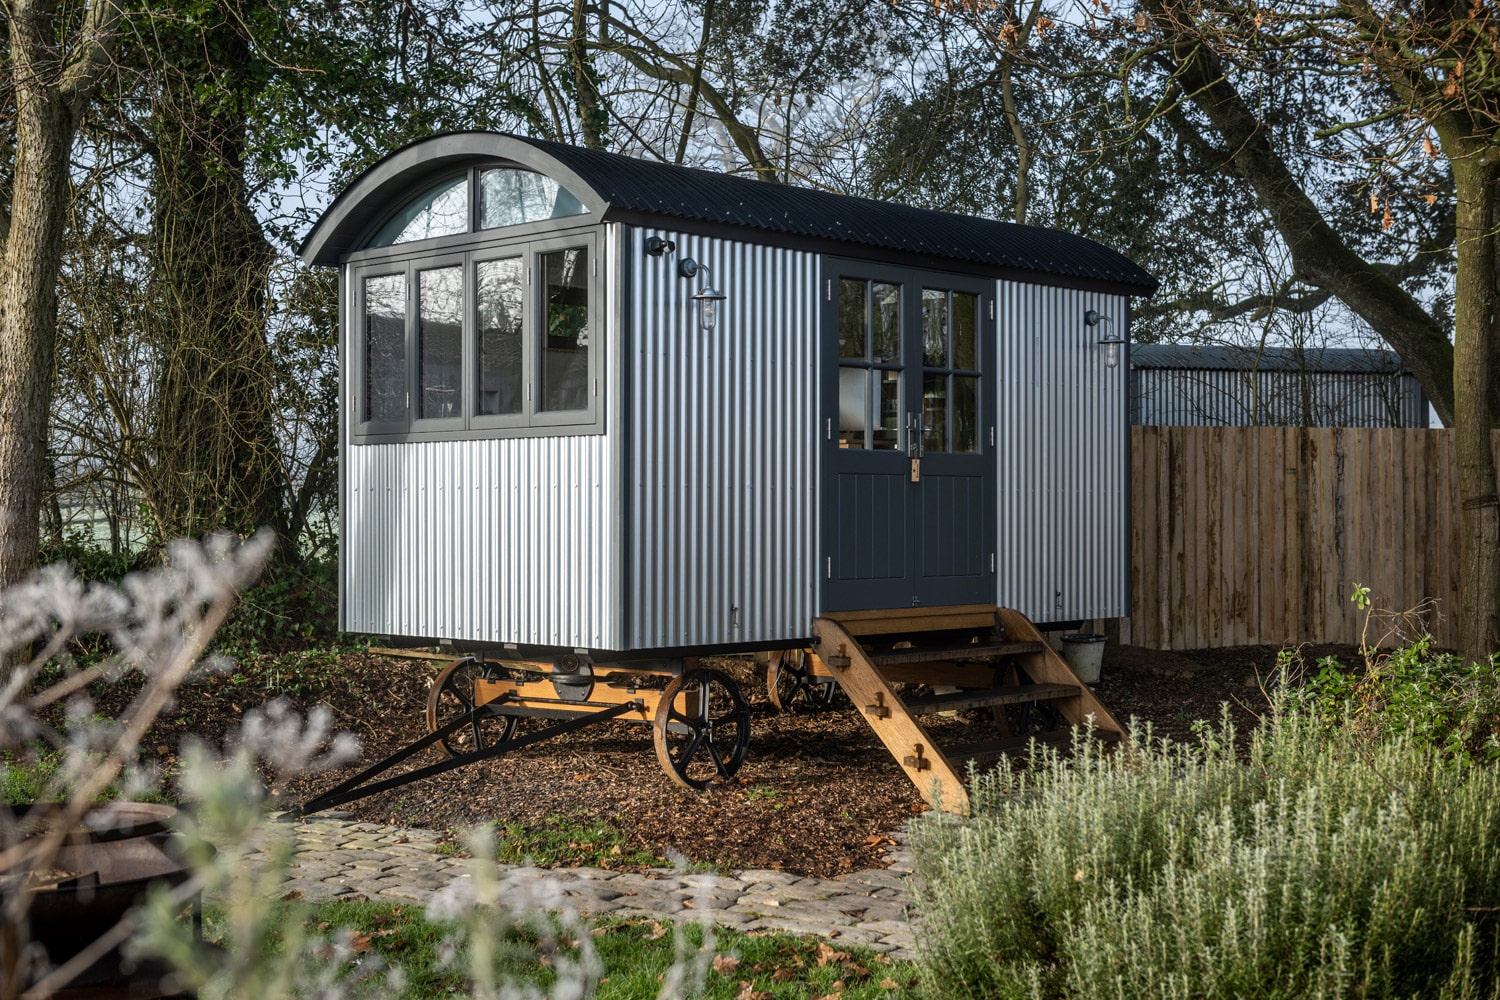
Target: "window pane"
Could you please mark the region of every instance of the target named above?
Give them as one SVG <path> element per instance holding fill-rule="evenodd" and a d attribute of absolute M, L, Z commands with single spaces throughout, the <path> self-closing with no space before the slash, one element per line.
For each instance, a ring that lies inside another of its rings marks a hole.
<path fill-rule="evenodd" d="M 418 275 L 419 315 L 419 419 L 440 419 L 460 416 L 462 289 L 462 268 L 454 266 L 421 271 Z"/>
<path fill-rule="evenodd" d="M 927 451 L 945 451 L 947 439 L 947 386 L 948 376 L 943 374 L 923 374 L 923 449 Z"/>
<path fill-rule="evenodd" d="M 393 217 L 381 228 L 370 242 L 370 246 L 385 246 L 442 236 L 465 233 L 468 228 L 468 177 L 466 173 L 416 198 Z"/>
<path fill-rule="evenodd" d="M 873 431 L 873 447 L 879 449 L 899 449 L 901 445 L 900 435 L 901 425 L 900 384 L 902 375 L 899 371 L 884 370 L 871 372 L 878 380 L 878 396 L 877 425 Z"/>
<path fill-rule="evenodd" d="M 406 388 L 405 332 L 406 328 L 406 282 L 404 273 L 365 278 L 364 283 L 365 332 L 365 421 L 399 421 L 405 418 Z"/>
<path fill-rule="evenodd" d="M 876 282 L 871 288 L 874 307 L 874 357 L 876 361 L 895 362 L 901 361 L 900 285 Z"/>
<path fill-rule="evenodd" d="M 977 350 L 978 342 L 978 295 L 954 292 L 952 296 L 953 316 L 952 325 L 953 369 L 978 370 Z"/>
<path fill-rule="evenodd" d="M 839 375 L 839 447 L 862 449 L 866 447 L 866 430 L 868 419 L 868 396 L 869 370 L 865 368 L 840 367 Z"/>
<path fill-rule="evenodd" d="M 523 296 L 523 265 L 520 257 L 480 262 L 477 266 L 478 352 L 478 390 L 475 413 L 479 415 L 513 414 L 522 412 L 524 370 L 522 350 Z"/>
<path fill-rule="evenodd" d="M 480 229 L 488 229 L 584 214 L 587 210 L 574 194 L 550 177 L 527 170 L 502 168 L 483 171 L 479 176 Z"/>
<path fill-rule="evenodd" d="M 954 375 L 952 379 L 953 398 L 952 403 L 952 414 L 953 438 L 952 451 L 962 453 L 978 452 L 979 448 L 979 417 L 978 378 Z"/>
<path fill-rule="evenodd" d="M 541 254 L 546 309 L 542 369 L 542 389 L 537 408 L 542 411 L 586 410 L 588 399 L 589 312 L 587 249 L 579 248 Z"/>
<path fill-rule="evenodd" d="M 840 285 L 839 331 L 841 358 L 865 359 L 869 322 L 866 293 L 867 281 L 841 278 Z"/>
<path fill-rule="evenodd" d="M 946 292 L 940 290 L 924 289 L 922 303 L 923 361 L 925 367 L 947 367 L 948 302 Z"/>

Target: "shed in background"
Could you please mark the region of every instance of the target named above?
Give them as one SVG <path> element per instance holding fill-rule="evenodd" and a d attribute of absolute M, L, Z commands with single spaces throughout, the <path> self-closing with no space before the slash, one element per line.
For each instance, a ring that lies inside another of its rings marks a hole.
<path fill-rule="evenodd" d="M 1414 375 L 1405 369 L 1396 353 L 1388 350 L 1343 348 L 1305 349 L 1153 344 L 1131 346 L 1129 400 L 1131 425 L 1362 427 L 1429 427 L 1429 401 Z"/>

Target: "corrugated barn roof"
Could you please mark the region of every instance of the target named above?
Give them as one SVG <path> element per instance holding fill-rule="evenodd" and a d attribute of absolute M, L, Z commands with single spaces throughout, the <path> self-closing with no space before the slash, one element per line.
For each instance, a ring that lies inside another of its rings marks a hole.
<path fill-rule="evenodd" d="M 603 207 L 603 217 L 723 225 L 802 239 L 818 240 L 1106 283 L 1149 295 L 1158 286 L 1155 278 L 1120 253 L 1084 237 L 1048 229 L 924 209 L 711 172 L 502 133 L 475 132 L 434 136 L 397 151 L 367 171 L 338 197 L 303 244 L 302 257 L 310 263 L 331 264 L 358 247 L 355 241 L 375 218 L 389 211 L 439 174 L 487 159 L 516 161 L 545 173 L 551 168 L 575 175 Z"/>
<path fill-rule="evenodd" d="M 798 237 L 835 240 L 864 246 L 1110 282 L 1154 292 L 1158 281 L 1126 257 L 1092 240 L 1059 231 L 907 206 L 666 164 L 539 140 L 521 139 L 551 155 L 583 177 L 612 209 L 756 229 Z"/>

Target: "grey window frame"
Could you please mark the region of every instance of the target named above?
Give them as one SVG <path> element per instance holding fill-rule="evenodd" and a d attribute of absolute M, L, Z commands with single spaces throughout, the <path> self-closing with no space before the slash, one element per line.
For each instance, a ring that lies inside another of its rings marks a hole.
<path fill-rule="evenodd" d="M 467 233 L 358 250 L 343 261 L 352 293 L 345 337 L 348 345 L 346 390 L 351 398 L 350 444 L 368 444 L 419 441 L 597 435 L 604 433 L 605 284 L 600 257 L 602 238 L 599 205 L 584 214 L 476 231 L 478 173 L 510 163 L 490 162 L 467 167 L 470 221 Z M 585 249 L 590 258 L 587 275 L 588 317 L 587 406 L 581 410 L 539 410 L 545 310 L 541 254 L 565 249 Z M 524 400 L 520 414 L 477 415 L 478 400 L 478 335 L 477 264 L 483 261 L 518 256 L 522 257 L 524 278 L 523 330 Z M 463 302 L 461 382 L 464 391 L 460 418 L 419 419 L 418 271 L 460 263 L 464 281 Z M 364 280 L 369 277 L 403 272 L 406 282 L 406 418 L 402 421 L 366 421 Z M 384 215 L 364 235 L 367 240 L 408 198 Z"/>
<path fill-rule="evenodd" d="M 460 369 L 459 378 L 461 388 L 468 366 L 466 347 L 471 324 L 468 281 L 464 271 L 467 255 L 458 252 L 420 257 L 410 263 L 408 274 L 408 377 L 410 393 L 407 411 L 410 428 L 416 433 L 436 433 L 465 430 L 467 413 L 466 395 L 458 417 L 444 418 L 420 418 L 421 399 L 420 272 L 450 267 L 458 267 L 463 278 L 460 329 Z"/>

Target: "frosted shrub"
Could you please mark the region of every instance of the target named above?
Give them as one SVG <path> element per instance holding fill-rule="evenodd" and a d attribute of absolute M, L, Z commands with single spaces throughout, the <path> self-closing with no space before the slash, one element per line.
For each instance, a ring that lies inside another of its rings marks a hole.
<path fill-rule="evenodd" d="M 1096 747 L 1067 762 L 1049 753 L 1025 772 L 998 771 L 977 781 L 970 819 L 930 817 L 914 831 L 919 874 L 924 985 L 943 997 L 1195 998 L 1500 997 L 1500 773 L 1489 767 L 1453 769 L 1434 748 L 1399 732 L 1378 744 L 1343 731 L 1327 731 L 1284 696 L 1252 736 L 1247 758 L 1236 758 L 1230 722 L 1203 731 L 1196 746 L 1170 745 L 1137 728 L 1129 748 L 1113 754 Z"/>
<path fill-rule="evenodd" d="M 58 804 L 23 820 L 0 804 L 0 871 L 48 870 L 63 836 L 95 800 L 112 790 L 130 794 L 158 791 L 160 777 L 139 760 L 141 741 L 182 684 L 194 677 L 209 679 L 224 665 L 203 655 L 241 590 L 257 576 L 272 542 L 264 535 L 241 545 L 228 537 L 169 545 L 162 568 L 128 577 L 118 586 L 81 583 L 63 566 L 46 567 L 25 585 L 0 594 L 0 660 L 12 665 L 0 684 L 0 751 L 30 778 L 36 801 Z M 0 882 L 0 999 L 49 996 L 100 955 L 123 943 L 126 956 L 162 958 L 175 972 L 167 988 L 211 998 L 333 998 L 375 996 L 389 1000 L 406 988 L 401 969 L 385 965 L 347 931 L 329 931 L 309 923 L 310 907 L 276 898 L 294 847 L 295 826 L 275 821 L 263 777 L 305 774 L 346 762 L 358 753 L 352 737 L 332 733 L 330 713 L 316 709 L 304 718 L 279 701 L 249 711 L 222 748 L 191 740 L 182 747 L 177 789 L 184 807 L 175 824 L 191 877 L 177 889 L 155 888 L 147 905 L 60 968 L 50 970 L 25 938 L 32 895 L 17 878 Z M 566 907 L 560 888 L 546 879 L 511 885 L 497 878 L 492 845 L 476 844 L 471 876 L 434 901 L 428 913 L 448 934 L 438 949 L 471 986 L 471 996 L 486 998 L 590 997 L 603 972 L 587 922 Z M 704 928 L 705 949 L 688 950 L 687 935 L 676 934 L 677 961 L 663 977 L 658 997 L 666 1000 L 699 991 L 711 954 L 712 930 Z M 548 991 L 507 982 L 497 971 L 502 948 L 529 947 L 558 974 Z M 208 894 L 224 914 L 225 950 L 204 945 L 183 913 L 199 892 Z M 99 718 L 87 692 L 96 684 L 116 681 L 139 674 L 140 692 L 118 719 Z M 113 652 L 95 664 L 76 664 L 69 655 L 71 639 L 103 635 Z M 513 944 L 507 930 L 531 930 L 536 945 Z M 542 905 L 561 911 L 559 916 L 540 915 Z M 48 724 L 61 706 L 64 724 Z"/>
<path fill-rule="evenodd" d="M 160 569 L 129 576 L 117 586 L 82 583 L 64 566 L 46 566 L 25 583 L 0 594 L 0 664 L 7 666 L 0 687 L 0 746 L 7 764 L 39 774 L 32 791 L 37 802 L 58 804 L 52 808 L 32 810 L 23 823 L 9 807 L 0 807 L 0 873 L 51 870 L 64 837 L 93 802 L 117 787 L 136 793 L 153 785 L 156 777 L 138 759 L 140 742 L 190 674 L 216 665 L 200 661 L 209 641 L 230 610 L 237 592 L 257 576 L 273 542 L 265 535 L 243 544 L 224 536 L 203 543 L 173 542 Z M 0 1000 L 17 995 L 28 981 L 37 980 L 32 995 L 45 995 L 129 933 L 124 926 L 62 969 L 44 977 L 39 957 L 27 940 L 28 913 L 34 897 L 23 876 L 5 879 L 0 907 Z M 115 681 L 130 673 L 140 676 L 140 691 L 117 719 L 98 718 L 88 694 L 91 685 Z M 71 641 L 85 635 L 104 636 L 114 652 L 91 666 L 74 663 L 70 655 Z M 62 724 L 48 723 L 62 707 Z"/>

